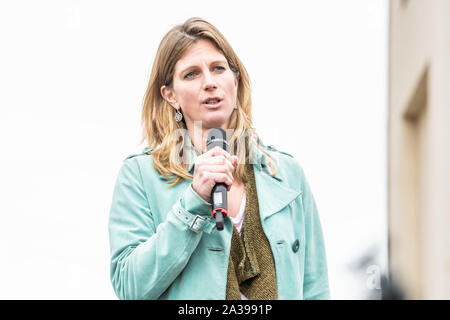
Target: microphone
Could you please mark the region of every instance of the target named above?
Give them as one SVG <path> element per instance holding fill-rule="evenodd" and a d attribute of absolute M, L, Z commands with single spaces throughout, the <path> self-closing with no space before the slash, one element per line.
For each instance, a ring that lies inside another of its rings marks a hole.
<path fill-rule="evenodd" d="M 224 227 L 224 220 L 228 214 L 227 209 L 227 188 L 225 183 L 216 183 L 212 190 L 211 194 L 212 204 L 212 216 L 215 217 L 217 230 L 221 231 Z M 213 128 L 209 130 L 206 145 L 207 152 L 212 149 L 217 146 L 218 146 L 228 152 L 228 145 L 225 131 L 221 128 Z"/>

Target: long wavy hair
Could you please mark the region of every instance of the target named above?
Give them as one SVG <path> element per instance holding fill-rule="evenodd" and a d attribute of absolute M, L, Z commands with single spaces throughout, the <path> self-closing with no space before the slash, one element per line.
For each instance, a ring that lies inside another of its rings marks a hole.
<path fill-rule="evenodd" d="M 179 160 L 186 156 L 185 149 L 179 147 L 185 145 L 185 136 L 179 132 L 188 132 L 184 119 L 179 122 L 174 121 L 175 110 L 162 96 L 160 90 L 163 85 L 172 89 L 175 65 L 187 48 L 200 39 L 205 39 L 211 41 L 227 60 L 230 68 L 239 80 L 237 94 L 237 108 L 231 115 L 229 129 L 233 129 L 228 141 L 230 146 L 234 146 L 227 152 L 238 157 L 238 164 L 235 168 L 234 175 L 238 180 L 245 181 L 244 165 L 249 162 L 249 152 L 255 146 L 270 158 L 268 162 L 272 176 L 278 172 L 276 161 L 259 142 L 260 140 L 252 126 L 252 110 L 250 81 L 246 69 L 225 38 L 213 25 L 201 18 L 193 17 L 183 23 L 172 28 L 163 38 L 157 50 L 143 104 L 142 113 L 142 142 L 146 142 L 151 151 L 153 161 L 155 169 L 170 182 L 168 187 L 172 187 L 184 179 L 194 179 L 188 171 L 189 163 Z"/>

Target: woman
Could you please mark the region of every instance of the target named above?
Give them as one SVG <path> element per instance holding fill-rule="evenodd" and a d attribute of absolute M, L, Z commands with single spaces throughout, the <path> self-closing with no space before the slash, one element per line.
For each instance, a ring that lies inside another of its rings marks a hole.
<path fill-rule="evenodd" d="M 117 178 L 110 214 L 109 227 L 111 254 L 111 279 L 114 290 L 120 299 L 329 299 L 326 258 L 322 233 L 315 203 L 302 169 L 291 155 L 263 145 L 251 126 L 251 104 L 249 78 L 243 65 L 221 33 L 207 21 L 199 18 L 192 18 L 170 30 L 162 40 L 156 55 L 142 110 L 143 140 L 149 145 L 142 154 L 129 156 L 124 161 Z M 224 230 L 218 231 L 211 213 L 211 190 L 217 182 L 226 183 L 228 190 L 228 216 L 225 220 Z M 206 140 L 208 129 L 221 126 L 226 131 L 230 147 L 227 151 L 217 148 L 206 151 Z"/>

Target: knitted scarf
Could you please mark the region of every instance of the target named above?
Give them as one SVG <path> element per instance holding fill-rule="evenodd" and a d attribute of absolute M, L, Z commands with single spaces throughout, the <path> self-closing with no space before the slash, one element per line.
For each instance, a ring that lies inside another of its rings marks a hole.
<path fill-rule="evenodd" d="M 246 164 L 244 180 L 246 188 L 246 195 L 247 199 L 245 216 L 240 236 L 235 226 L 233 225 L 230 256 L 228 265 L 226 295 L 226 300 L 241 300 L 240 291 L 249 299 L 267 300 L 278 299 L 274 259 L 269 242 L 263 230 L 261 222 L 253 168 L 253 164 Z"/>

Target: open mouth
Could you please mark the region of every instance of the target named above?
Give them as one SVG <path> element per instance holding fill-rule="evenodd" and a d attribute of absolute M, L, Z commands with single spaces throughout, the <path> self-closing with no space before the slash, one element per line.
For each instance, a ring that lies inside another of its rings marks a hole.
<path fill-rule="evenodd" d="M 204 99 L 203 105 L 207 106 L 208 107 L 216 107 L 220 106 L 223 100 L 224 99 L 222 99 L 218 97 L 212 97 L 214 98 L 209 98 L 205 100 Z"/>

